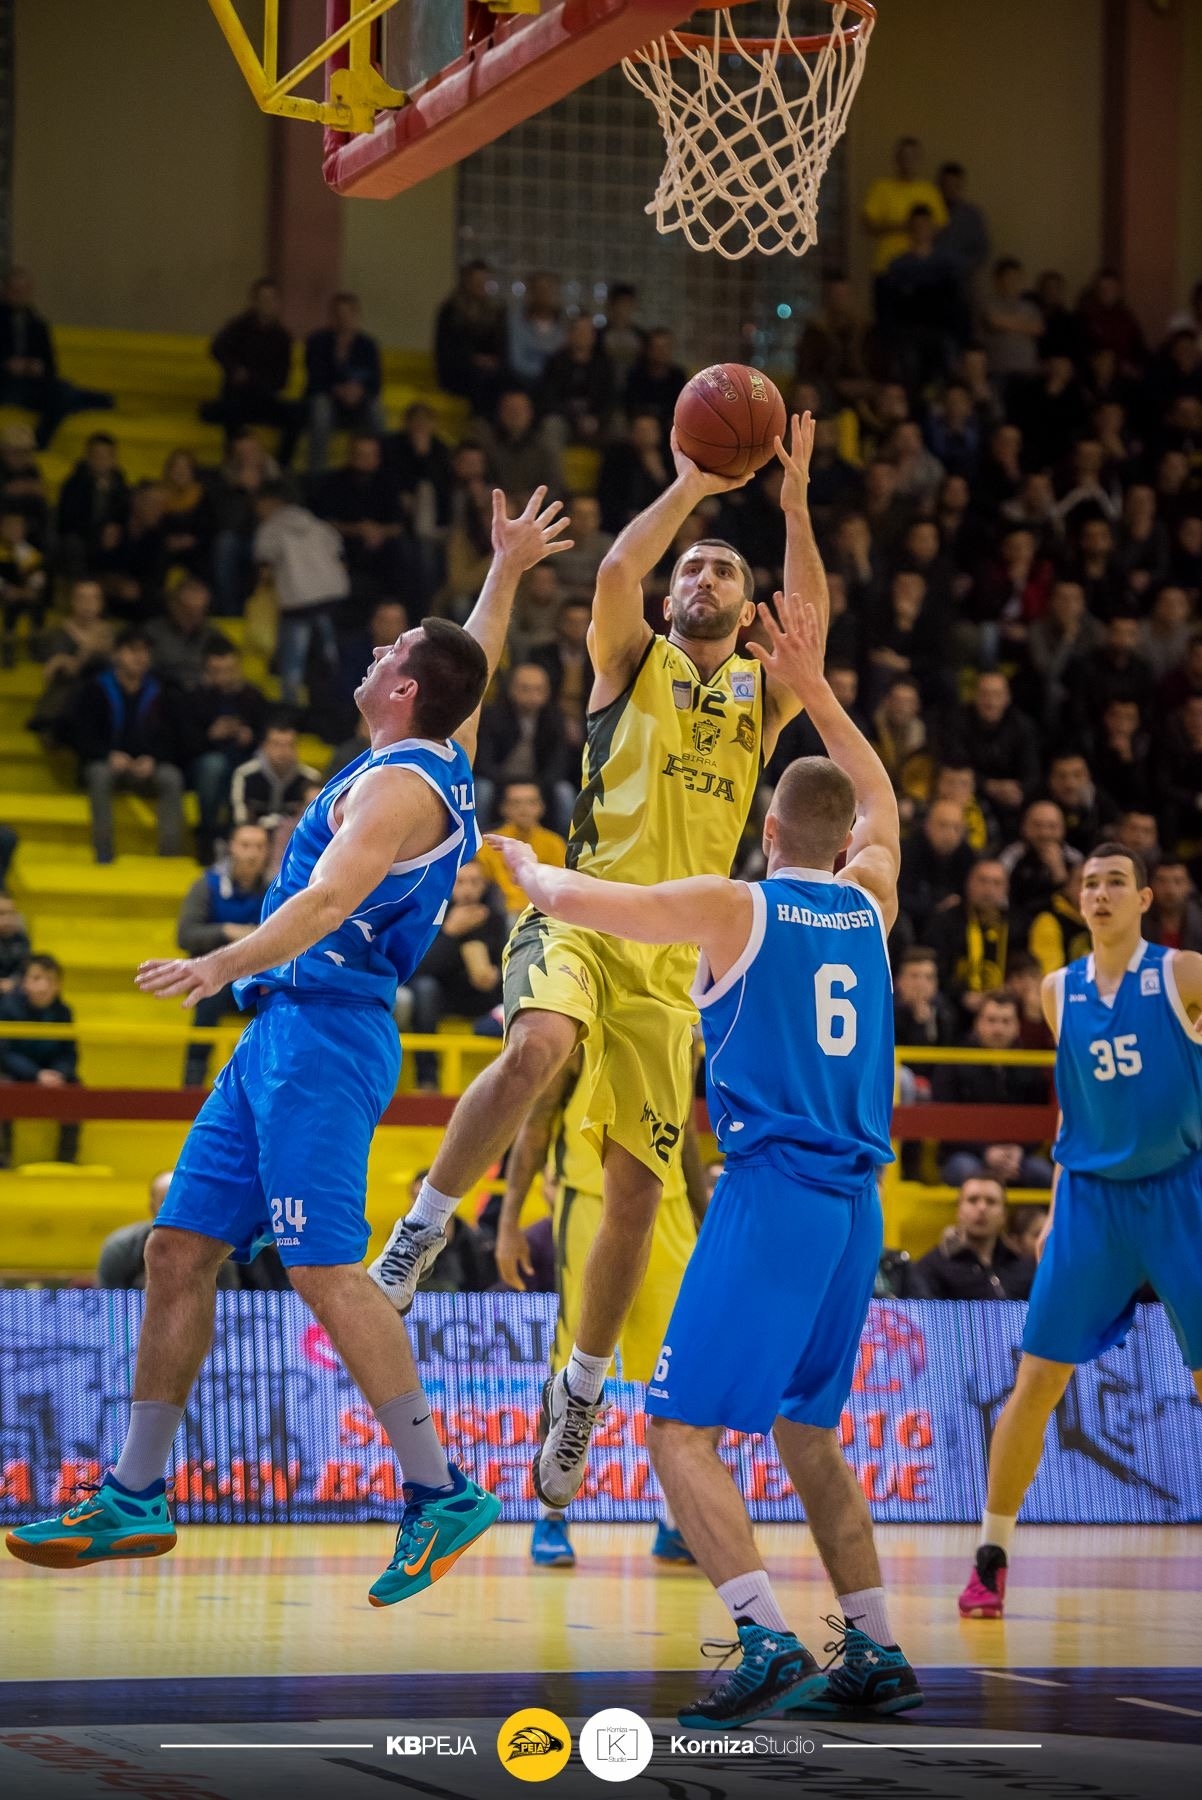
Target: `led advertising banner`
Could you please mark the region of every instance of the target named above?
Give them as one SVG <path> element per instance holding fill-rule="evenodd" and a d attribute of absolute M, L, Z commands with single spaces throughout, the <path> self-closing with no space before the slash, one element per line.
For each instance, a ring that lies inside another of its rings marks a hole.
<path fill-rule="evenodd" d="M 295 1294 L 219 1294 L 216 1339 L 177 1439 L 172 1471 L 176 1510 L 182 1523 L 395 1520 L 401 1500 L 397 1465 L 369 1408 L 342 1369 L 327 1338 Z M 878 1522 L 971 1522 L 981 1515 L 989 1435 L 1013 1382 L 1025 1309 L 1015 1302 L 874 1302 L 839 1435 Z M 116 1458 L 125 1427 L 143 1297 L 138 1293 L 0 1290 L 0 1503 L 6 1522 L 28 1521 L 56 1509 Z M 1202 1520 L 1202 1412 L 1161 1308 L 1142 1308 L 1127 1343 L 1077 1373 L 1049 1429 L 1047 1451 L 1022 1516 L 1033 1523 L 1172 1523 Z M 540 1389 L 552 1340 L 555 1303 L 553 1295 L 419 1295 L 408 1324 L 443 1442 L 467 1471 L 502 1497 L 508 1520 L 532 1520 L 538 1513 L 530 1480 Z M 608 1413 L 594 1436 L 589 1476 L 571 1514 L 580 1520 L 635 1521 L 653 1518 L 659 1493 L 645 1450 L 641 1386 L 619 1380 L 610 1384 Z M 794 1520 L 802 1516 L 769 1439 L 728 1434 L 723 1451 L 757 1520 Z M 714 1331 L 744 1329 L 733 1316 Z"/>

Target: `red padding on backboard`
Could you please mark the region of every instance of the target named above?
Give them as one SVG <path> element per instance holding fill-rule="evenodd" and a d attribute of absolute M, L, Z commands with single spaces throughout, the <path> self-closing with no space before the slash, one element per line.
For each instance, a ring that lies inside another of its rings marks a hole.
<path fill-rule="evenodd" d="M 406 106 L 381 116 L 373 132 L 350 137 L 327 130 L 323 171 L 328 185 L 346 197 L 387 198 L 427 179 L 573 91 L 644 44 L 682 23 L 695 8 L 678 0 L 566 0 L 536 16 L 520 15 L 501 20 L 489 38 L 414 90 Z M 328 0 L 331 29 L 346 16 L 346 0 Z"/>

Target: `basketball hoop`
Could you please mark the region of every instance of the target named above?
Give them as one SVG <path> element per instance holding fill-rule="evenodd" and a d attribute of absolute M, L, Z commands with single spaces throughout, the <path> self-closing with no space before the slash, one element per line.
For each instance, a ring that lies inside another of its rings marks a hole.
<path fill-rule="evenodd" d="M 712 2 L 701 9 L 715 12 L 713 33 L 668 32 L 621 63 L 628 80 L 654 105 L 665 142 L 667 160 L 656 193 L 646 208 L 661 235 L 679 231 L 693 248 L 737 260 L 753 252 L 802 254 L 816 242 L 819 187 L 857 91 L 876 14 L 870 0 L 827 0 L 834 10 L 830 33 L 796 37 L 789 27 L 790 0 L 777 0 L 777 29 L 774 37 L 740 38 L 733 19 L 737 7 Z M 801 70 L 801 85 L 784 75 L 793 62 Z"/>

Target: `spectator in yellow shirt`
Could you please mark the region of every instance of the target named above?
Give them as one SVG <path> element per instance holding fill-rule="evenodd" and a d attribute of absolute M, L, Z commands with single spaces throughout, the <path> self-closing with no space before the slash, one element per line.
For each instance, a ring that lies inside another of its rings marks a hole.
<path fill-rule="evenodd" d="M 891 261 L 909 248 L 908 223 L 915 206 L 930 207 L 936 231 L 948 224 L 947 208 L 939 187 L 918 174 L 922 147 L 916 137 L 903 137 L 896 145 L 894 154 L 896 175 L 876 179 L 869 188 L 862 212 L 863 223 L 875 240 L 873 273 L 880 274 Z"/>
<path fill-rule="evenodd" d="M 537 783 L 529 781 L 509 781 L 502 790 L 499 810 L 501 822 L 492 829 L 499 835 L 517 839 L 531 846 L 540 862 L 560 867 L 565 865 L 567 844 L 562 836 L 540 825 L 545 809 L 542 794 Z M 485 845 L 477 854 L 476 862 L 500 891 L 511 923 L 527 905 L 526 895 L 514 882 L 500 853 Z"/>

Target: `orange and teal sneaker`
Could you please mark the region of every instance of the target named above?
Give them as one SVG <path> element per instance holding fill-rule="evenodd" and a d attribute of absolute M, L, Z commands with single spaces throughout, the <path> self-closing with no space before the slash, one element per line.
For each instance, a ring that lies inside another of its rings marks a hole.
<path fill-rule="evenodd" d="M 406 1483 L 403 1489 L 406 1503 L 397 1535 L 395 1554 L 386 1569 L 369 1590 L 369 1602 L 377 1608 L 394 1604 L 426 1589 L 446 1574 L 461 1554 L 495 1522 L 502 1508 L 496 1496 L 473 1483 L 458 1467 L 451 1465 L 452 1486 L 448 1489 L 434 1489 Z"/>
<path fill-rule="evenodd" d="M 16 1528 L 6 1535 L 6 1547 L 13 1556 L 25 1562 L 51 1568 L 76 1568 L 107 1560 L 154 1557 L 170 1552 L 178 1540 L 166 1497 L 165 1483 L 161 1480 L 136 1495 L 118 1484 L 109 1472 L 97 1488 L 86 1490 L 70 1507 L 54 1517 Z"/>

